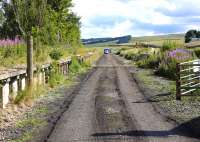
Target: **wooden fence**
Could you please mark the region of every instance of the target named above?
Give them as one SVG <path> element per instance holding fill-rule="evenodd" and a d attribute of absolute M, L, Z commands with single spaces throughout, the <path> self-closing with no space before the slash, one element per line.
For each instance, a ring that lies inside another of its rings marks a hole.
<path fill-rule="evenodd" d="M 0 108 L 6 108 L 6 105 L 10 102 L 10 98 L 11 96 L 15 98 L 18 94 L 21 91 L 25 90 L 25 89 L 27 85 L 27 77 L 26 68 L 18 68 L 14 69 L 11 69 L 3 71 L 0 72 Z M 34 67 L 34 77 L 33 81 L 34 85 L 42 85 L 48 83 L 50 75 L 51 69 L 51 64 L 49 63 L 50 64 L 45 64 L 39 67 L 40 68 Z M 64 75 L 68 75 L 69 69 L 69 67 L 72 61 L 71 58 L 67 58 L 69 59 L 59 61 L 58 65 L 58 69 L 59 73 Z M 89 60 L 93 53 L 88 53 L 88 55 L 84 56 L 77 55 L 77 57 L 80 63 L 85 62 L 83 61 Z"/>
<path fill-rule="evenodd" d="M 181 100 L 181 97 L 184 96 L 192 95 L 193 93 L 199 89 L 200 89 L 200 60 L 195 60 L 187 62 L 177 64 L 176 70 L 177 70 L 176 88 L 176 98 L 177 100 Z"/>

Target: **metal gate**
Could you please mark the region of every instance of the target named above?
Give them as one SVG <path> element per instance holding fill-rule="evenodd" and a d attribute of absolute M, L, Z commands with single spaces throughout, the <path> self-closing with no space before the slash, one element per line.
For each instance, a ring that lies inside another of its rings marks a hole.
<path fill-rule="evenodd" d="M 177 100 L 181 100 L 181 96 L 190 95 L 196 91 L 198 89 L 200 89 L 200 60 L 194 60 L 192 61 L 186 62 L 177 64 L 176 68 L 177 72 L 176 71 L 177 76 L 176 81 L 176 98 Z"/>

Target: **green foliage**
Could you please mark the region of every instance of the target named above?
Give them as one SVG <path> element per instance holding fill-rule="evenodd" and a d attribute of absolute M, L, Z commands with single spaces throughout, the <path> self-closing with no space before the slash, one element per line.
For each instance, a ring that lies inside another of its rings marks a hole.
<path fill-rule="evenodd" d="M 79 71 L 83 68 L 82 67 L 80 63 L 76 57 L 73 57 L 72 60 L 72 64 L 71 62 L 70 68 L 69 68 L 71 73 L 75 74 L 79 72 L 81 72 Z"/>
<path fill-rule="evenodd" d="M 16 104 L 18 104 L 24 100 L 24 99 L 27 95 L 27 90 L 23 91 L 19 92 L 19 93 L 15 99 L 14 102 Z"/>
<path fill-rule="evenodd" d="M 197 57 L 200 58 L 200 49 L 195 49 L 194 52 Z"/>
<path fill-rule="evenodd" d="M 189 43 L 192 39 L 193 38 L 200 38 L 200 31 L 194 30 L 189 30 L 185 35 L 185 43 Z"/>
<path fill-rule="evenodd" d="M 15 63 L 15 65 L 18 64 L 24 64 L 26 59 L 26 49 L 25 45 L 20 45 L 16 46 L 11 46 L 4 48 L 0 48 L 0 57 L 1 63 L 0 61 L 0 66 L 7 67 L 12 66 L 12 68 Z"/>
<path fill-rule="evenodd" d="M 46 4 L 47 4 L 46 0 L 11 0 L 11 3 L 13 7 L 16 18 L 17 23 L 18 21 L 19 27 L 21 31 L 24 35 L 33 34 L 32 32 L 33 28 L 39 28 L 43 26 L 45 18 L 46 10 Z"/>
<path fill-rule="evenodd" d="M 65 79 L 64 75 L 62 75 L 59 71 L 58 66 L 58 62 L 54 61 L 56 62 L 53 62 L 51 72 L 50 73 L 49 86 L 52 87 L 52 88 L 57 86 L 63 83 L 64 83 L 64 82 L 66 78 Z"/>
<path fill-rule="evenodd" d="M 139 60 L 137 63 L 138 66 L 142 68 L 150 68 L 154 69 L 157 68 L 161 59 L 160 60 L 160 55 L 152 54 L 154 55 L 150 55 L 149 57 L 142 59 L 144 60 Z"/>
<path fill-rule="evenodd" d="M 34 39 L 37 44 L 40 42 L 47 45 L 54 45 L 58 43 L 65 43 L 65 47 L 78 46 L 81 44 L 80 39 L 80 18 L 76 15 L 70 10 L 72 6 L 72 0 L 54 0 L 56 1 L 48 0 L 11 0 L 10 2 L 6 1 L 2 1 L 0 4 L 2 8 L 0 10 L 0 18 L 2 23 L 0 23 L 0 38 L 9 38 L 14 39 L 18 35 L 22 36 L 22 33 L 24 39 L 27 34 L 31 34 L 34 38 Z"/>
<path fill-rule="evenodd" d="M 23 135 L 23 136 L 16 140 L 12 140 L 8 142 L 26 142 L 30 141 L 33 137 L 33 135 L 31 131 L 27 131 L 29 132 L 25 132 Z"/>
<path fill-rule="evenodd" d="M 63 55 L 62 52 L 56 49 L 54 49 L 54 50 L 50 52 L 49 57 L 50 55 L 51 59 L 56 60 L 60 60 Z"/>
<path fill-rule="evenodd" d="M 12 5 L 11 5 L 5 1 L 3 1 L 2 4 L 2 8 L 0 12 L 0 18 L 1 16 L 0 23 L 1 21 L 0 26 L 0 36 L 1 40 L 3 38 L 8 39 L 6 38 L 14 39 L 17 35 L 21 35 L 21 34 L 18 24 L 15 19 L 16 19 L 13 9 Z"/>
<path fill-rule="evenodd" d="M 121 51 L 119 49 L 116 53 L 116 55 L 120 55 Z"/>
<path fill-rule="evenodd" d="M 40 96 L 46 92 L 46 91 L 43 85 L 36 85 L 38 86 L 34 86 L 33 89 L 33 96 L 29 96 L 28 94 L 29 94 L 27 87 L 24 91 L 20 91 L 14 100 L 14 103 L 17 104 L 24 103 L 28 104 L 30 100 L 32 100 L 38 97 L 39 96 Z"/>
<path fill-rule="evenodd" d="M 169 41 L 165 41 L 162 46 L 161 49 L 162 53 L 163 52 L 167 51 L 172 50 L 178 47 L 178 44 L 176 42 L 168 40 Z"/>
<path fill-rule="evenodd" d="M 51 51 L 51 47 L 45 46 L 40 46 L 40 48 L 36 48 L 34 51 L 34 62 L 35 64 L 42 63 L 46 63 L 44 62 L 48 61 L 49 57 L 49 52 Z"/>
<path fill-rule="evenodd" d="M 37 127 L 45 124 L 46 123 L 42 120 L 36 119 L 29 118 L 31 119 L 27 119 L 17 122 L 16 126 L 17 128 L 32 127 Z"/>
<path fill-rule="evenodd" d="M 166 62 L 161 62 L 159 65 L 158 69 L 156 70 L 155 74 L 169 78 L 175 80 L 176 78 L 176 66 L 177 62 L 175 60 L 171 60 L 171 62 L 165 63 Z"/>

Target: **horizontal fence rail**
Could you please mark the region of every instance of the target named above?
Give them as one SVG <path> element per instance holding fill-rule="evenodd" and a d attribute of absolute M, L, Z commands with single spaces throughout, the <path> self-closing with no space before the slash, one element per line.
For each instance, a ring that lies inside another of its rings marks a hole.
<path fill-rule="evenodd" d="M 10 101 L 11 96 L 15 98 L 18 94 L 21 91 L 25 90 L 27 86 L 27 76 L 26 67 L 23 68 L 9 69 L 2 71 L 0 71 L 0 102 L 1 108 L 6 108 L 6 106 Z M 39 67 L 34 67 L 34 76 L 33 81 L 34 85 L 43 85 L 48 83 L 52 66 L 51 63 L 49 63 L 47 64 L 42 65 Z M 59 72 L 60 73 L 64 75 L 68 75 L 70 66 L 72 61 L 71 57 L 69 58 L 64 60 L 60 60 L 57 67 Z M 94 54 L 92 53 L 87 54 L 89 55 L 83 56 L 77 55 L 76 57 L 79 61 L 81 63 L 89 59 L 90 61 L 90 57 Z"/>
<path fill-rule="evenodd" d="M 177 74 L 176 83 L 176 98 L 177 100 L 181 100 L 181 96 L 188 95 L 190 95 L 199 89 L 200 89 L 200 60 L 193 60 L 188 62 L 178 63 L 176 67 L 176 76 Z"/>

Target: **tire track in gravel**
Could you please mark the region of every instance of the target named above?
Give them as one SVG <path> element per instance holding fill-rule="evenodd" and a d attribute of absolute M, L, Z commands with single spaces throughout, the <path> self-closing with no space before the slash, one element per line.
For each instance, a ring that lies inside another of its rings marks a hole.
<path fill-rule="evenodd" d="M 131 141 L 138 141 L 142 142 L 145 140 L 140 137 L 131 137 L 127 135 L 123 134 L 123 132 L 133 131 L 133 130 L 137 131 L 137 128 L 134 121 L 133 120 L 126 107 L 126 104 L 122 94 L 119 87 L 119 83 L 117 71 L 117 64 L 115 60 L 110 56 L 106 56 L 107 60 L 112 64 L 109 68 L 103 68 L 103 73 L 99 79 L 97 87 L 94 92 L 95 96 L 95 115 L 93 120 L 95 120 L 94 125 L 94 127 L 95 133 L 92 135 L 98 138 L 98 139 L 106 142 L 109 141 L 124 141 L 122 142 Z"/>
<path fill-rule="evenodd" d="M 67 111 L 63 112 L 62 116 L 57 123 L 54 130 L 49 137 L 48 142 L 88 142 L 141 142 L 151 141 L 154 142 L 172 142 L 176 141 L 187 142 L 193 142 L 193 139 L 189 138 L 181 133 L 176 133 L 176 127 L 172 123 L 168 122 L 153 109 L 152 104 L 148 102 L 144 103 L 139 102 L 145 100 L 142 93 L 139 89 L 136 82 L 131 77 L 125 66 L 121 63 L 112 55 L 104 55 L 97 65 L 94 69 L 95 70 L 89 78 L 85 81 L 74 95 L 76 96 Z"/>

